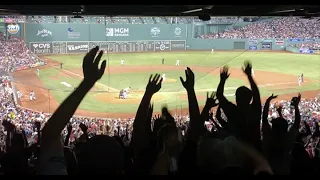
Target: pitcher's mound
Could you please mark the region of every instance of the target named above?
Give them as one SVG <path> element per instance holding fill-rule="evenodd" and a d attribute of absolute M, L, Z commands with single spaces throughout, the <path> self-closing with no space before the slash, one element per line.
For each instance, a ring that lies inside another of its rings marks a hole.
<path fill-rule="evenodd" d="M 127 99 L 119 99 L 119 93 L 99 93 L 95 95 L 95 98 L 99 101 L 106 102 L 112 104 L 135 104 L 140 103 L 143 96 L 144 92 L 132 92 L 128 95 Z M 159 94 L 155 94 L 152 98 L 152 101 L 155 102 L 161 101 L 163 99 L 162 95 L 158 93 Z"/>

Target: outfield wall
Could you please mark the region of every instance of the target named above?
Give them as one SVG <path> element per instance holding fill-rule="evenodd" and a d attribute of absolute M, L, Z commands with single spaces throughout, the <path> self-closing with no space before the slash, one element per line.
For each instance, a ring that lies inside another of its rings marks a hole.
<path fill-rule="evenodd" d="M 194 24 L 64 24 L 52 23 L 34 24 L 18 23 L 16 24 L 4 24 L 7 30 L 7 34 L 19 37 L 23 37 L 31 50 L 37 54 L 78 53 L 84 53 L 89 51 L 93 46 L 98 45 L 103 49 L 113 52 L 133 52 L 170 51 L 193 50 L 209 50 L 213 49 L 218 50 L 280 50 L 301 53 L 315 53 L 315 51 L 307 50 L 299 50 L 288 46 L 292 44 L 311 42 L 320 42 L 320 39 L 301 39 L 299 38 L 285 39 L 200 39 L 194 38 L 202 26 L 198 26 Z M 208 26 L 207 31 L 221 31 L 227 27 L 227 25 Z"/>

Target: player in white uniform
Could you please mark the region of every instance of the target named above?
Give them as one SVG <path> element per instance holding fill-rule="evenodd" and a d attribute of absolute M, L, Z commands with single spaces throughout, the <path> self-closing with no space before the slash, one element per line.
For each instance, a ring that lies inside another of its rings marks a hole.
<path fill-rule="evenodd" d="M 40 71 L 37 67 L 37 75 L 39 76 L 40 75 Z"/>
<path fill-rule="evenodd" d="M 17 89 L 17 94 L 18 100 L 20 100 L 22 96 L 22 93 L 18 90 Z"/>
<path fill-rule="evenodd" d="M 165 78 L 165 74 L 162 75 L 163 82 L 165 82 L 166 76 Z"/>
<path fill-rule="evenodd" d="M 32 90 L 29 95 L 29 99 L 31 103 L 32 100 L 36 100 L 35 94 L 33 90 Z"/>
<path fill-rule="evenodd" d="M 180 60 L 176 60 L 176 64 L 174 65 L 179 66 L 180 64 Z"/>
<path fill-rule="evenodd" d="M 298 76 L 298 83 L 300 87 L 301 85 L 302 80 L 301 76 Z"/>
<path fill-rule="evenodd" d="M 121 65 L 124 65 L 124 61 L 125 60 L 121 59 Z"/>

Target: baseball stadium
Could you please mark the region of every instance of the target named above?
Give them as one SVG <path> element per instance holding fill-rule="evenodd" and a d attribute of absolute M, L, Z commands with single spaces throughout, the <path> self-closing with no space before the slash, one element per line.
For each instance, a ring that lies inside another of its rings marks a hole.
<path fill-rule="evenodd" d="M 318 174 L 320 165 L 320 17 L 284 16 L 214 16 L 210 14 L 204 17 L 203 13 L 231 7 L 210 5 L 202 5 L 197 16 L 106 16 L 104 12 L 113 13 L 117 6 L 105 6 L 94 12 L 96 5 L 78 5 L 79 11 L 76 15 L 70 10 L 63 16 L 62 8 L 74 8 L 76 4 L 55 9 L 58 14 L 50 17 L 51 11 L 40 13 L 44 9 L 27 5 L 31 13 L 25 12 L 21 4 L 10 8 L 22 8 L 19 15 L 0 17 L 0 124 L 0 175 L 34 174 L 57 175 L 101 174 L 114 175 L 190 175 L 215 174 L 296 175 Z M 149 11 L 161 7 L 148 5 Z M 195 5 L 184 5 L 188 11 Z M 53 9 L 58 6 L 41 5 Z M 301 13 L 301 7 L 293 10 Z M 5 7 L 0 6 L 0 15 Z M 101 11 L 101 16 L 93 14 Z"/>
<path fill-rule="evenodd" d="M 273 93 L 278 94 L 280 98 L 286 100 L 298 92 L 303 92 L 304 98 L 311 98 L 317 96 L 319 89 L 320 68 L 319 43 L 318 39 L 296 38 L 271 38 L 272 30 L 265 30 L 266 26 L 274 25 L 274 28 L 281 28 L 278 22 L 287 21 L 297 21 L 293 18 L 270 18 L 260 19 L 254 22 L 240 22 L 237 18 L 231 19 L 225 19 L 225 23 L 220 23 L 224 18 L 216 18 L 204 24 L 198 23 L 191 18 L 128 17 L 108 18 L 103 17 L 104 23 L 96 23 L 97 19 L 90 17 L 86 18 L 87 23 L 83 23 L 77 19 L 70 19 L 73 23 L 52 23 L 52 17 L 47 17 L 39 23 L 35 20 L 29 18 L 23 23 L 2 23 L 3 28 L 10 35 L 24 40 L 29 52 L 38 57 L 40 66 L 32 65 L 32 69 L 27 66 L 16 68 L 12 75 L 15 92 L 19 90 L 22 95 L 18 102 L 20 106 L 42 112 L 52 113 L 59 105 L 77 86 L 83 78 L 82 69 L 82 60 L 84 56 L 92 47 L 99 46 L 104 52 L 103 59 L 107 60 L 107 67 L 104 75 L 94 86 L 81 104 L 76 114 L 97 117 L 124 117 L 128 118 L 135 113 L 143 95 L 150 74 L 154 73 L 165 74 L 165 79 L 161 91 L 154 96 L 152 100 L 155 105 L 155 110 L 160 110 L 162 105 L 166 105 L 177 114 L 184 114 L 188 105 L 186 93 L 178 77 L 184 77 L 184 69 L 189 66 L 195 73 L 195 88 L 200 105 L 204 104 L 206 92 L 215 91 L 219 82 L 220 67 L 227 65 L 230 67 L 231 76 L 226 85 L 225 94 L 230 100 L 234 101 L 235 90 L 241 85 L 250 85 L 242 71 L 243 61 L 248 60 L 252 62 L 256 81 L 260 89 L 261 97 L 267 97 Z M 119 92 L 130 86 L 130 92 L 125 99 L 119 97 Z M 242 39 L 241 28 L 249 28 L 248 33 L 253 35 Z M 29 102 L 30 91 L 35 91 L 36 101 Z M 298 78 L 303 73 L 304 82 L 299 83 Z M 285 36 L 288 32 L 282 32 L 278 37 Z M 270 32 L 270 38 L 262 38 L 269 35 Z M 175 65 L 178 60 L 180 65 Z"/>

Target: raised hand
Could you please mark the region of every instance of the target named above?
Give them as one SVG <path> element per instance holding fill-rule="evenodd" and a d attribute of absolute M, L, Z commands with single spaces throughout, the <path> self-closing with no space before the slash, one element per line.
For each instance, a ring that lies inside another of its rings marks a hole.
<path fill-rule="evenodd" d="M 218 104 L 218 99 L 215 97 L 216 93 L 217 92 L 212 92 L 210 96 L 209 97 L 209 92 L 207 92 L 207 98 L 205 106 L 209 107 L 210 108 L 217 106 L 219 103 Z"/>
<path fill-rule="evenodd" d="M 153 78 L 153 76 L 151 73 L 149 80 L 149 81 L 146 87 L 146 92 L 147 92 L 153 95 L 154 94 L 160 90 L 161 88 L 163 78 L 160 78 L 160 74 L 156 74 Z"/>
<path fill-rule="evenodd" d="M 186 90 L 193 89 L 195 82 L 194 78 L 194 74 L 192 70 L 188 67 L 187 68 L 185 71 L 186 80 L 184 81 L 182 77 L 180 77 L 180 80 L 182 84 Z"/>
<path fill-rule="evenodd" d="M 223 80 L 227 80 L 229 78 L 230 74 L 231 73 L 228 73 L 229 68 L 227 67 L 229 66 L 224 66 L 224 67 L 220 69 L 220 79 Z"/>
<path fill-rule="evenodd" d="M 244 63 L 244 67 L 242 67 L 243 72 L 248 76 L 251 76 L 252 70 L 252 63 L 250 61 L 246 60 Z"/>
<path fill-rule="evenodd" d="M 161 115 L 159 114 L 155 115 L 154 114 L 153 120 L 156 121 L 161 119 Z"/>
<path fill-rule="evenodd" d="M 99 48 L 97 45 L 95 48 L 91 49 L 89 53 L 84 57 L 83 62 L 82 69 L 83 67 L 84 80 L 88 85 L 93 86 L 95 82 L 99 80 L 102 76 L 104 73 L 106 65 L 106 60 L 103 61 L 99 69 L 98 67 L 99 63 L 103 54 L 103 50 L 102 52 L 101 50 L 96 58 L 96 55 L 99 50 Z"/>
<path fill-rule="evenodd" d="M 292 105 L 294 106 L 298 106 L 301 100 L 301 94 L 299 93 L 297 97 L 293 97 L 291 101 Z"/>
<path fill-rule="evenodd" d="M 274 94 L 273 94 L 269 97 L 268 97 L 267 101 L 269 101 L 269 102 L 274 99 L 278 97 L 277 94 L 275 97 Z"/>

